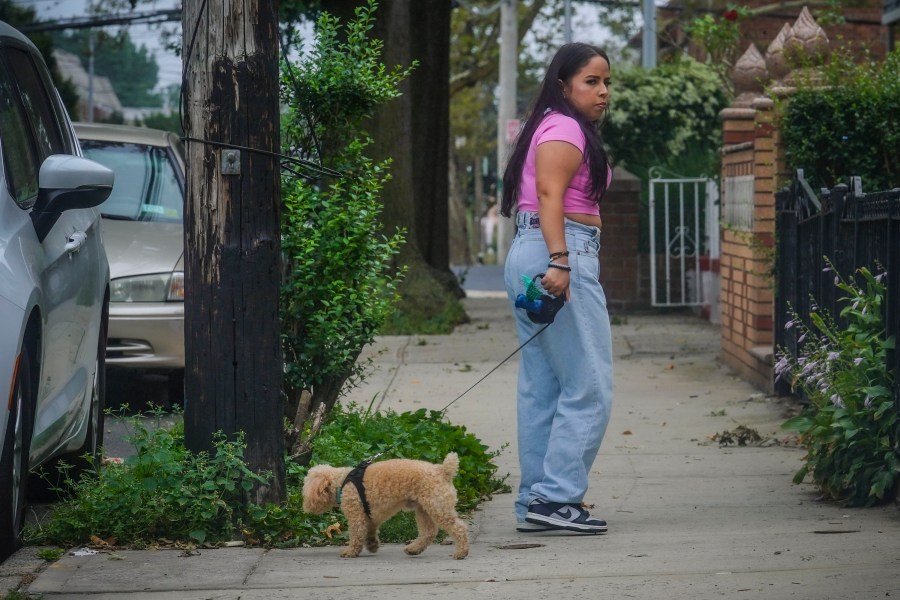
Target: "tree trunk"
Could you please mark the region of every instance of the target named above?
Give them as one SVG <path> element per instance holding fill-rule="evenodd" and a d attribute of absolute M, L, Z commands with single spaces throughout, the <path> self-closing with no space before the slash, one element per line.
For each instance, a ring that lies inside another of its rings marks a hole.
<path fill-rule="evenodd" d="M 213 3 L 185 0 L 183 13 L 185 80 L 184 92 L 187 147 L 187 192 L 185 210 L 185 264 L 186 278 L 185 327 L 186 373 L 185 443 L 193 451 L 210 450 L 217 430 L 231 437 L 241 431 L 246 432 L 246 460 L 253 471 L 271 470 L 271 486 L 254 489 L 253 502 L 279 502 L 285 498 L 282 417 L 282 359 L 278 310 L 280 271 L 280 167 L 272 153 L 279 152 L 279 75 L 277 57 L 277 3 L 273 0 L 221 0 Z"/>
<path fill-rule="evenodd" d="M 401 96 L 383 105 L 377 112 L 368 129 L 374 141 L 372 154 L 375 159 L 392 158 L 391 179 L 382 192 L 384 205 L 383 222 L 388 232 L 400 227 L 407 230 L 407 242 L 398 258 L 398 263 L 410 269 L 401 287 L 401 312 L 414 311 L 426 319 L 444 312 L 448 304 L 464 295 L 449 266 L 448 180 L 449 142 L 449 73 L 450 3 L 445 0 L 393 0 L 379 4 L 373 36 L 384 41 L 383 63 L 389 68 L 418 60 L 419 64 L 410 77 L 401 84 Z M 323 0 L 322 8 L 345 22 L 351 18 L 360 0 Z"/>
<path fill-rule="evenodd" d="M 449 161 L 449 243 L 451 263 L 457 265 L 472 265 L 472 236 L 478 232 L 470 230 L 470 221 L 466 208 L 466 203 L 468 180 L 466 168 L 462 168 L 452 156 Z"/>

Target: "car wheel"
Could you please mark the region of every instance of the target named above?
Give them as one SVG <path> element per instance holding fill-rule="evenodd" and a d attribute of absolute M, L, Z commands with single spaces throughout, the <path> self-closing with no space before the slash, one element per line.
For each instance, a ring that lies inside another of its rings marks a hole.
<path fill-rule="evenodd" d="M 0 460 L 0 526 L 0 561 L 4 560 L 18 548 L 21 542 L 20 537 L 24 525 L 30 446 L 33 427 L 33 400 L 30 356 L 24 348 L 19 360 L 13 392 L 12 405 Z"/>

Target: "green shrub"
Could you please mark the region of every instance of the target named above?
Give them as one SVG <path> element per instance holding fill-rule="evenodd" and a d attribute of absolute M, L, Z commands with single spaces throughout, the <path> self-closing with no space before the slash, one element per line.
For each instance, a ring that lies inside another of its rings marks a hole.
<path fill-rule="evenodd" d="M 286 444 L 294 461 L 307 463 L 320 425 L 343 391 L 364 377 L 369 363 L 356 360 L 392 312 L 398 299 L 397 286 L 406 271 L 393 264 L 403 242 L 404 231 L 385 232 L 380 220 L 383 207 L 379 196 L 388 177 L 389 162 L 375 163 L 363 154 L 370 141 L 361 127 L 379 105 L 400 95 L 398 87 L 410 69 L 395 68 L 389 71 L 380 60 L 382 41 L 367 37 L 373 25 L 376 3 L 371 0 L 358 8 L 341 35 L 341 22 L 324 12 L 317 21 L 313 46 L 299 60 L 282 64 L 281 94 L 285 112 L 282 125 L 283 152 L 314 161 L 341 173 L 342 177 L 312 181 L 291 170 L 282 177 L 282 246 L 284 266 L 281 285 L 280 306 L 285 374 L 286 417 L 293 425 Z"/>
<path fill-rule="evenodd" d="M 457 452 L 460 462 L 459 472 L 455 481 L 458 492 L 458 509 L 464 512 L 471 511 L 484 499 L 502 487 L 502 482 L 495 479 L 496 467 L 492 461 L 499 452 L 493 452 L 463 426 L 449 423 L 442 412 L 423 409 L 413 412 L 396 413 L 392 411 L 381 413 L 362 412 L 352 406 L 348 408 L 337 407 L 333 412 L 329 422 L 322 430 L 314 451 L 313 463 L 354 465 L 367 458 L 387 449 L 384 458 L 401 457 L 437 463 L 443 461 L 448 452 Z"/>
<path fill-rule="evenodd" d="M 836 52 L 820 79 L 800 80 L 795 94 L 789 98 L 782 109 L 781 131 L 788 165 L 792 168 L 803 168 L 807 179 L 816 187 L 831 187 L 853 176 L 860 176 L 866 189 L 881 190 L 900 186 L 900 50 L 894 50 L 881 65 L 870 60 L 856 64 L 848 54 Z"/>
<path fill-rule="evenodd" d="M 834 284 L 846 294 L 840 300 L 846 304 L 839 313 L 846 325 L 839 324 L 825 311 L 811 312 L 809 325 L 795 314 L 787 326 L 799 328 L 802 349 L 796 357 L 781 349 L 775 370 L 778 376 L 786 380 L 810 402 L 805 413 L 786 422 L 784 428 L 799 432 L 807 451 L 804 465 L 795 476 L 794 483 L 800 483 L 810 473 L 815 484 L 828 496 L 851 506 L 874 504 L 888 499 L 897 485 L 900 461 L 900 423 L 892 391 L 895 374 L 887 366 L 887 352 L 895 347 L 894 337 L 886 338 L 883 318 L 885 290 L 881 275 L 875 276 L 867 268 L 859 268 L 860 283 L 853 278 L 846 280 L 837 275 Z"/>
<path fill-rule="evenodd" d="M 136 451 L 121 464 L 111 464 L 86 474 L 78 481 L 71 481 L 64 466 L 64 487 L 72 496 L 63 500 L 55 507 L 48 522 L 31 529 L 25 535 L 30 543 L 69 545 L 89 542 L 92 535 L 119 543 L 140 546 L 161 539 L 203 542 L 230 539 L 236 532 L 236 524 L 246 518 L 243 497 L 256 483 L 266 483 L 265 478 L 252 472 L 243 461 L 243 436 L 228 442 L 222 434 L 215 436 L 214 453 L 191 453 L 185 449 L 182 424 L 167 430 L 159 426 L 147 427 L 138 415 L 128 418 L 131 432 L 127 439 Z M 155 415 L 158 420 L 162 413 L 156 410 Z"/>
<path fill-rule="evenodd" d="M 730 94 L 711 67 L 689 58 L 683 58 L 651 70 L 621 67 L 615 71 L 614 93 L 608 119 L 603 126 L 603 135 L 615 163 L 622 166 L 643 179 L 651 167 L 660 167 L 684 176 L 715 175 L 719 169 L 719 149 L 721 145 L 721 128 L 718 113 L 728 105 Z"/>
<path fill-rule="evenodd" d="M 61 501 L 45 520 L 26 529 L 28 543 L 70 546 L 90 543 L 92 535 L 128 547 L 178 543 L 215 545 L 241 537 L 247 544 L 284 547 L 345 542 L 346 522 L 338 509 L 321 516 L 302 513 L 302 482 L 308 468 L 289 461 L 287 468 L 287 501 L 278 505 L 244 505 L 241 492 L 253 483 L 266 481 L 250 472 L 242 460 L 243 440 L 228 442 L 218 437 L 213 455 L 195 454 L 185 450 L 182 425 L 167 429 L 145 424 L 138 414 L 128 418 L 132 433 L 128 439 L 136 451 L 120 465 L 108 465 L 87 474 L 78 482 L 65 482 L 72 494 Z M 493 453 L 462 426 L 449 424 L 438 412 L 388 413 L 371 414 L 352 407 L 335 409 L 330 415 L 317 444 L 313 462 L 350 467 L 398 442 L 384 458 L 395 456 L 440 462 L 450 450 L 460 454 L 460 470 L 455 482 L 459 497 L 458 508 L 462 514 L 474 510 L 480 502 L 499 490 L 509 490 L 496 476 Z M 386 542 L 405 542 L 415 536 L 415 522 L 410 513 L 396 516 L 382 531 L 381 539 Z"/>

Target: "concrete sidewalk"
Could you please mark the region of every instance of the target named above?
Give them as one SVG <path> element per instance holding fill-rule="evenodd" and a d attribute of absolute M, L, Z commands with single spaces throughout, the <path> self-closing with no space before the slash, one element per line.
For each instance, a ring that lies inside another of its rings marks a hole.
<path fill-rule="evenodd" d="M 895 507 L 853 510 L 816 500 L 813 486 L 791 484 L 791 477 L 801 464 L 803 449 L 781 443 L 787 436 L 778 430 L 792 404 L 764 397 L 717 363 L 718 328 L 690 315 L 635 316 L 613 326 L 617 389 L 612 420 L 593 472 L 587 501 L 596 504 L 593 513 L 610 522 L 607 536 L 516 533 L 510 494 L 497 495 L 475 514 L 470 528 L 471 552 L 465 561 L 453 561 L 449 547 L 432 546 L 421 556 L 408 558 L 397 544 L 356 559 L 340 559 L 336 547 L 281 550 L 235 548 L 203 551 L 187 556 L 178 551 L 127 551 L 83 557 L 67 555 L 44 570 L 24 590 L 47 599 L 154 600 L 161 598 L 243 600 L 301 598 L 327 599 L 468 598 L 675 598 L 866 599 L 900 595 L 900 518 Z M 506 301 L 487 291 L 465 300 L 472 321 L 449 336 L 381 337 L 371 352 L 380 368 L 349 399 L 394 410 L 441 409 L 492 369 L 518 345 Z M 448 420 L 465 426 L 493 449 L 502 449 L 496 461 L 514 489 L 517 484 L 514 399 L 517 362 L 514 357 L 449 408 Z M 720 447 L 710 437 L 741 425 L 753 428 L 767 440 L 762 445 Z"/>

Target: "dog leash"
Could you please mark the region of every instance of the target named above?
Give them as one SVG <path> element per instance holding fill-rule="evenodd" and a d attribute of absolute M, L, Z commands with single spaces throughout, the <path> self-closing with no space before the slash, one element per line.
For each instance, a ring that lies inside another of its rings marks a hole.
<path fill-rule="evenodd" d="M 472 390 L 525 347 L 529 343 L 546 330 L 552 322 L 547 323 L 495 366 L 486 374 L 479 379 L 467 389 L 438 411 L 442 415 L 448 410 L 450 406 L 459 400 Z M 363 470 L 374 461 L 392 450 L 400 444 L 403 440 L 401 439 L 374 455 L 360 462 L 353 470 L 359 469 Z M 349 481 L 345 480 L 344 485 Z"/>
<path fill-rule="evenodd" d="M 546 323 L 546 324 L 505 358 L 482 377 L 438 412 L 442 414 L 453 404 L 464 396 L 478 385 L 516 354 L 545 330 L 548 328 L 551 323 Z"/>

